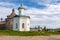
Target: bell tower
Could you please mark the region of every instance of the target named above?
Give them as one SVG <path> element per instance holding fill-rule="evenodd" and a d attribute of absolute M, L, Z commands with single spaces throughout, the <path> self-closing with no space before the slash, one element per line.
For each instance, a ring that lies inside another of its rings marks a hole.
<path fill-rule="evenodd" d="M 18 7 L 19 13 L 19 15 L 24 15 L 24 10 L 25 8 L 23 6 L 23 0 L 22 1 L 22 2 L 19 8 Z"/>

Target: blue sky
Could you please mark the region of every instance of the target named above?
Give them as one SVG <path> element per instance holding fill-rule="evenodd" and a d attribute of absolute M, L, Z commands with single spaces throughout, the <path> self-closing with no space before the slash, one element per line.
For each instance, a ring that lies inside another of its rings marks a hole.
<path fill-rule="evenodd" d="M 47 26 L 47 28 L 60 28 L 60 0 L 24 0 L 23 2 L 25 9 L 26 9 L 24 14 L 28 15 L 32 18 L 30 19 L 31 21 L 31 28 L 33 25 L 33 28 L 36 24 L 36 26 L 39 25 L 42 27 Z M 7 15 L 10 15 L 11 13 L 11 11 L 14 7 L 16 14 L 18 14 L 18 10 L 17 10 L 20 5 L 22 1 L 20 0 L 0 0 L 0 19 L 1 17 L 5 19 Z"/>

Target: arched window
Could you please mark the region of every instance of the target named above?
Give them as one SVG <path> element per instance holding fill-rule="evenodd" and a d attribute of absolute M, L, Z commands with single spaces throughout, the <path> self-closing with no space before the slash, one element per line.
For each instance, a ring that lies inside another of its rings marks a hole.
<path fill-rule="evenodd" d="M 18 24 L 16 22 L 16 30 L 18 28 Z"/>
<path fill-rule="evenodd" d="M 24 23 L 22 23 L 22 28 L 24 28 Z"/>

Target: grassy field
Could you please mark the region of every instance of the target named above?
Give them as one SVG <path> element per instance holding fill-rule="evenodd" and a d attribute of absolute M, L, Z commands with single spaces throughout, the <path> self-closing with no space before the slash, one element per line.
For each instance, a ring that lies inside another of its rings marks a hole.
<path fill-rule="evenodd" d="M 7 35 L 12 36 L 39 36 L 44 35 L 42 36 L 54 35 L 60 35 L 60 32 L 56 32 L 46 31 L 48 32 L 44 31 L 40 31 L 42 32 L 35 31 L 23 32 L 16 31 L 4 30 L 0 30 L 0 36 L 5 36 L 3 35 L 9 36 Z"/>

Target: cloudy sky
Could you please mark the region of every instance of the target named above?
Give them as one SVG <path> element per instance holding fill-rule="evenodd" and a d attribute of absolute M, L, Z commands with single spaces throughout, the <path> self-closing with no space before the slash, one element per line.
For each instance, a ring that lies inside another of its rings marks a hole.
<path fill-rule="evenodd" d="M 40 25 L 41 27 L 46 26 L 48 27 L 46 28 L 60 28 L 60 0 L 24 0 L 23 2 L 25 9 L 25 14 L 30 16 L 31 17 L 30 21 L 31 19 L 31 27 L 35 27 L 33 26 L 37 25 L 35 26 Z M 0 0 L 0 19 L 1 17 L 5 19 L 7 15 L 10 15 L 11 14 L 11 10 L 14 8 L 17 15 L 18 13 L 18 8 L 22 2 L 21 0 Z"/>

